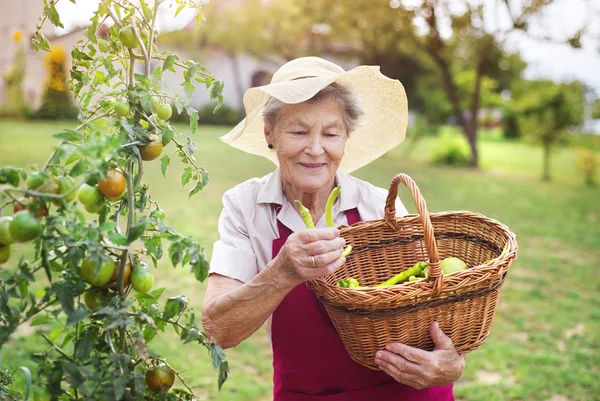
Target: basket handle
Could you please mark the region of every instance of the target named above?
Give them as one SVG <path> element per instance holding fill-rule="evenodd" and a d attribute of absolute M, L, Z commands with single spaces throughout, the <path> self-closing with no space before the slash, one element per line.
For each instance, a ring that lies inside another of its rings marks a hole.
<path fill-rule="evenodd" d="M 418 213 L 424 228 L 424 241 L 428 258 L 429 268 L 427 280 L 434 281 L 433 295 L 438 295 L 441 291 L 443 283 L 443 275 L 440 266 L 439 256 L 430 217 L 424 200 L 416 183 L 406 174 L 400 173 L 393 177 L 389 190 L 386 202 L 384 220 L 393 230 L 398 231 L 400 228 L 396 220 L 396 216 L 395 203 L 397 195 L 399 182 L 406 185 L 414 198 Z"/>

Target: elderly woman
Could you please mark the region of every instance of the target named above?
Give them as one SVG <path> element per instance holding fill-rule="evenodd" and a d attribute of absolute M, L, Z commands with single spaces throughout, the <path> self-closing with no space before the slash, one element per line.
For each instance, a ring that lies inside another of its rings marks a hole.
<path fill-rule="evenodd" d="M 372 161 L 401 142 L 405 134 L 407 122 L 407 105 L 403 85 L 380 74 L 378 67 L 361 66 L 347 72 L 337 65 L 313 56 L 289 61 L 276 72 L 270 84 L 248 90 L 244 97 L 247 118 L 223 138 L 226 143 L 250 153 L 266 156 L 279 166 L 272 174 L 241 183 L 224 194 L 219 226 L 220 241 L 215 242 L 202 316 L 203 328 L 223 348 L 232 348 L 250 336 L 264 324 L 272 343 L 274 375 L 274 401 L 302 401 L 307 400 L 340 401 L 376 400 L 381 401 L 453 401 L 452 384 L 464 370 L 464 357 L 456 352 L 450 339 L 433 323 L 429 330 L 436 348 L 429 352 L 396 343 L 389 344 L 375 356 L 379 371 L 364 368 L 351 359 L 322 305 L 304 283 L 310 280 L 330 274 L 344 264 L 345 258 L 341 256 L 345 242 L 336 228 L 326 227 L 324 215 L 327 196 L 336 185 L 341 186 L 341 194 L 333 208 L 336 227 L 357 222 L 383 218 L 387 191 L 345 174 Z M 293 200 L 299 200 L 309 209 L 315 225 L 315 229 L 307 229 Z M 408 213 L 398 198 L 396 208 L 399 215 Z"/>

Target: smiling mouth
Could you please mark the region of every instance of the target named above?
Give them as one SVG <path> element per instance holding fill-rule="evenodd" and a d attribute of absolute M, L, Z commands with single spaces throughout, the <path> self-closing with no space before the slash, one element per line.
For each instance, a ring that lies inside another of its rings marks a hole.
<path fill-rule="evenodd" d="M 300 163 L 303 167 L 312 168 L 317 168 L 321 167 L 325 165 L 325 163 Z"/>

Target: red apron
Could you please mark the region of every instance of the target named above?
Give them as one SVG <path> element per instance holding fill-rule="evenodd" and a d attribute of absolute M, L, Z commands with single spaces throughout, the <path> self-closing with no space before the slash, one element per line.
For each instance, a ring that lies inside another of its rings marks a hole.
<path fill-rule="evenodd" d="M 311 400 L 326 401 L 454 401 L 451 385 L 420 390 L 398 383 L 383 371 L 375 371 L 362 366 L 351 359 L 324 308 L 316 296 L 304 283 L 294 288 L 274 311 L 272 318 L 272 336 L 274 379 L 274 401 L 307 401 Z M 273 241 L 272 258 L 276 257 L 292 231 L 278 220 L 279 238 Z M 356 208 L 346 212 L 349 226 L 361 220 Z"/>

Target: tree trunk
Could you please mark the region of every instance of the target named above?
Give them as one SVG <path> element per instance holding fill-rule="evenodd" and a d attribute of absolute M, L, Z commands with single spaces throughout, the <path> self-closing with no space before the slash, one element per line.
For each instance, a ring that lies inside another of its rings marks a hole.
<path fill-rule="evenodd" d="M 426 50 L 441 70 L 444 88 L 450 102 L 458 124 L 462 129 L 463 133 L 467 139 L 471 150 L 471 166 L 476 169 L 479 167 L 479 158 L 477 146 L 477 133 L 478 129 L 477 116 L 479 110 L 481 81 L 483 70 L 483 59 L 480 59 L 476 69 L 477 73 L 476 80 L 476 85 L 474 89 L 471 105 L 471 121 L 467 121 L 464 115 L 464 111 L 460 103 L 458 88 L 452 77 L 450 61 L 442 56 L 445 49 L 445 44 L 439 33 L 436 16 L 435 2 L 431 2 L 426 6 L 430 14 L 427 20 L 430 30 Z"/>
<path fill-rule="evenodd" d="M 543 143 L 543 180 L 545 181 L 549 181 L 551 180 L 550 171 L 550 162 L 551 142 L 547 141 Z"/>

